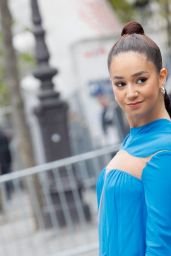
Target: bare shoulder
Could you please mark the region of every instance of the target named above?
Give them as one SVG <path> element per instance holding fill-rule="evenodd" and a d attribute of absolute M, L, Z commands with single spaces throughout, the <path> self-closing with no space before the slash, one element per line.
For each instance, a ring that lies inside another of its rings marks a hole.
<path fill-rule="evenodd" d="M 115 169 L 127 172 L 136 177 L 139 178 L 141 177 L 142 171 L 146 165 L 149 160 L 150 160 L 151 156 L 144 158 L 136 157 L 130 154 L 124 150 L 119 150 L 121 151 L 118 151 L 109 163 L 106 168 L 107 172 L 111 172 L 109 171 Z"/>

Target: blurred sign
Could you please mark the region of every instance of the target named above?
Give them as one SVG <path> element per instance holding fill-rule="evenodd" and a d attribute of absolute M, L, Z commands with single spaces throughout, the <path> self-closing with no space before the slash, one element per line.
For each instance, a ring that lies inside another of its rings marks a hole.
<path fill-rule="evenodd" d="M 111 95 L 112 93 L 112 89 L 111 82 L 109 78 L 106 79 L 96 80 L 89 81 L 88 86 L 89 84 L 90 95 L 93 96 L 104 95 L 108 96 L 106 95 Z"/>
<path fill-rule="evenodd" d="M 103 130 L 104 126 L 103 121 L 105 112 L 106 114 L 109 107 L 111 112 L 111 105 L 114 104 L 112 89 L 112 86 L 109 78 L 109 74 L 107 66 L 107 59 L 109 51 L 115 41 L 115 39 L 111 37 L 107 37 L 105 38 L 100 38 L 82 41 L 77 43 L 73 45 L 71 49 L 73 58 L 73 65 L 75 70 L 75 74 L 77 79 L 77 83 L 76 90 L 79 96 L 79 100 L 81 104 L 82 110 L 82 115 L 83 119 L 85 119 L 93 139 L 94 146 L 97 147 L 106 144 L 118 142 L 118 135 L 116 129 L 116 125 L 114 125 L 114 113 L 111 117 L 111 121 L 107 123 L 110 127 L 110 139 L 108 133 L 108 129 Z M 77 110 L 80 111 L 80 108 Z"/>

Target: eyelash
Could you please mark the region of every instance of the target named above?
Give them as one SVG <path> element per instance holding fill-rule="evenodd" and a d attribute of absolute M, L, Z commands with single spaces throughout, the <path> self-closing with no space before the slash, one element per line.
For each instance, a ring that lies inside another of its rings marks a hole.
<path fill-rule="evenodd" d="M 138 78 L 137 81 L 140 80 L 143 82 L 141 83 L 145 83 L 147 79 L 146 77 L 141 77 L 143 78 Z"/>
<path fill-rule="evenodd" d="M 119 87 L 123 87 L 127 84 L 123 82 L 118 82 L 114 84 L 115 86 Z"/>
<path fill-rule="evenodd" d="M 125 82 L 119 81 L 114 84 L 114 85 L 120 88 L 124 87 L 126 84 Z M 141 80 L 142 82 L 140 84 L 144 84 L 146 82 L 147 78 L 145 77 L 140 77 L 142 78 L 138 78 L 136 81 L 136 83 L 138 83 L 139 85 L 138 81 Z"/>

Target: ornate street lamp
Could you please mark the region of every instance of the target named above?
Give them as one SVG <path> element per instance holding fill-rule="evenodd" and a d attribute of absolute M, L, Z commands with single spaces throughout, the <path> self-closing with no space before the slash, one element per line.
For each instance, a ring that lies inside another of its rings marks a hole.
<path fill-rule="evenodd" d="M 33 33 L 35 37 L 35 51 L 37 63 L 37 67 L 33 74 L 36 78 L 40 80 L 40 91 L 38 96 L 40 100 L 40 104 L 35 111 L 39 121 L 44 145 L 46 161 L 51 161 L 65 157 L 70 155 L 70 148 L 67 118 L 68 107 L 67 103 L 61 100 L 59 92 L 54 91 L 54 84 L 51 79 L 58 73 L 57 69 L 50 66 L 49 61 L 50 56 L 47 47 L 45 40 L 45 32 L 42 26 L 42 22 L 39 9 L 37 0 L 31 0 L 32 13 L 33 29 Z"/>
<path fill-rule="evenodd" d="M 58 73 L 56 68 L 51 67 L 49 64 L 49 59 L 50 57 L 45 40 L 45 32 L 42 26 L 42 22 L 37 0 L 31 0 L 31 4 L 33 27 L 33 33 L 35 37 L 35 52 L 37 63 L 37 69 L 33 73 L 34 77 L 40 80 L 40 91 L 38 96 L 40 100 L 40 104 L 35 110 L 39 123 L 42 135 L 42 139 L 45 152 L 45 157 L 47 162 L 53 161 L 59 159 L 69 156 L 71 154 L 69 138 L 68 125 L 68 119 L 67 115 L 68 111 L 68 107 L 67 103 L 61 100 L 59 92 L 54 91 L 54 84 L 51 79 Z M 56 208 L 56 213 L 58 220 L 60 226 L 63 226 L 67 223 L 64 219 L 64 215 L 62 211 L 58 189 L 53 187 L 50 192 L 51 198 L 55 204 Z M 59 174 L 61 173 L 64 188 L 66 188 L 66 198 L 69 203 L 68 208 L 71 214 L 75 218 L 77 210 L 73 208 L 74 203 L 73 200 L 72 191 L 68 184 L 66 184 L 67 178 L 67 171 L 63 168 Z M 48 182 L 52 183 L 55 180 L 50 176 L 49 179 L 52 179 Z M 80 200 L 82 200 L 79 185 L 77 184 L 80 195 Z M 84 206 L 84 203 L 81 204 Z"/>

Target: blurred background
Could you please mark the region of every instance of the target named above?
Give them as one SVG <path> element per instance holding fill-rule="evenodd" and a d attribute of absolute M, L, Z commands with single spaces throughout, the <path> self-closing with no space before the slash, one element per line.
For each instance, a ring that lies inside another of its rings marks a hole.
<path fill-rule="evenodd" d="M 47 1 L 39 0 L 0 0 L 0 175 L 0 255 L 7 256 L 48 256 L 68 256 L 85 255 L 94 256 L 98 254 L 97 224 L 98 218 L 96 196 L 95 192 L 97 177 L 108 161 L 112 158 L 129 129 L 125 116 L 115 103 L 107 67 L 107 58 L 109 50 L 119 37 L 123 25 L 130 20 L 138 20 L 143 26 L 146 34 L 158 44 L 161 50 L 164 64 L 168 69 L 169 73 L 166 84 L 167 92 L 171 93 L 170 71 L 171 67 L 171 0 L 51 0 Z"/>

